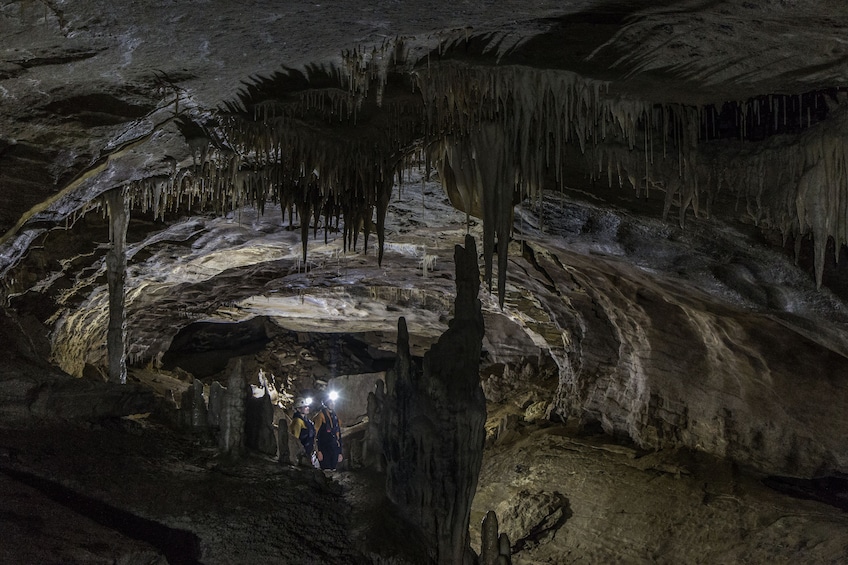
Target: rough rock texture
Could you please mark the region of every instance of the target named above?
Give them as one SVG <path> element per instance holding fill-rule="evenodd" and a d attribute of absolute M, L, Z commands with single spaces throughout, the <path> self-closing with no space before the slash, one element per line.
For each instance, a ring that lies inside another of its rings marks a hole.
<path fill-rule="evenodd" d="M 211 429 L 217 433 L 219 429 L 225 396 L 227 391 L 218 381 L 214 381 L 209 388 L 209 396 L 207 405 L 208 411 L 208 422 Z"/>
<path fill-rule="evenodd" d="M 293 465 L 304 464 L 304 460 L 298 456 L 303 452 L 303 447 L 299 440 L 289 433 L 288 429 L 291 419 L 287 417 L 279 420 L 277 426 L 277 455 L 280 463 L 286 465 Z"/>
<path fill-rule="evenodd" d="M 177 462 L 150 454 L 150 468 L 178 466 L 179 478 L 153 503 L 161 475 L 134 475 L 108 426 L 132 426 L 123 416 L 158 412 L 192 380 L 157 372 L 176 358 L 196 377 L 225 380 L 228 359 L 246 358 L 215 413 L 224 450 L 241 451 L 244 400 L 259 370 L 274 371 L 285 394 L 343 375 L 384 371 L 396 339 L 395 319 L 407 319 L 410 358 L 422 355 L 450 320 L 452 245 L 469 233 L 476 238 L 499 296 L 483 295 L 487 332 L 481 353 L 483 390 L 499 414 L 487 424 L 490 461 L 479 495 L 485 512 L 521 493 L 561 492 L 574 516 L 520 547 L 523 562 L 844 562 L 844 520 L 820 504 L 798 503 L 763 488 L 764 484 L 837 491 L 848 468 L 845 378 L 848 281 L 848 106 L 845 40 L 848 4 L 841 0 L 502 1 L 326 2 L 309 6 L 284 0 L 140 2 L 10 0 L 0 8 L 0 417 L 26 424 L 10 433 L 1 457 L 25 459 L 18 471 L 75 485 L 90 499 L 110 498 L 107 516 L 156 518 L 174 533 L 197 530 L 206 562 L 234 562 L 239 547 L 251 562 L 272 562 L 290 545 L 294 562 L 353 560 L 349 536 L 322 536 L 340 506 L 305 518 L 331 549 L 298 537 L 296 520 L 279 508 L 265 509 L 251 486 L 287 468 L 220 470 L 238 478 L 205 489 L 211 474 L 195 468 L 205 457 L 186 449 Z M 131 384 L 119 389 L 97 381 L 125 372 L 111 337 L 123 332 L 118 316 L 109 323 L 110 285 L 109 228 L 98 196 L 126 189 L 134 194 L 126 247 L 127 367 Z M 151 558 L 166 553 L 151 540 L 131 544 L 123 531 L 102 532 L 86 525 L 77 536 L 59 536 L 58 559 Z M 38 420 L 60 418 L 94 428 L 90 443 L 57 425 L 58 439 L 28 432 Z M 23 538 L 40 528 L 39 518 L 12 510 L 1 514 L 3 529 Z M 394 534 L 368 544 L 396 548 L 412 537 L 385 512 L 387 527 L 361 530 Z M 295 477 L 292 492 L 268 502 L 290 508 L 317 491 Z M 480 213 L 485 225 L 442 206 L 439 181 L 459 208 Z M 396 170 L 420 167 L 413 188 L 392 185 Z M 81 451 L 93 480 L 73 471 Z M 258 535 L 268 523 L 280 524 L 279 537 Z M 86 543 L 89 532 L 116 552 Z M 48 560 L 30 552 L 12 562 Z M 761 472 L 784 475 L 757 482 Z M 375 444 L 366 436 L 363 460 Z"/>
<path fill-rule="evenodd" d="M 168 565 L 168 560 L 163 554 L 150 544 L 118 532 L 93 518 L 81 516 L 72 510 L 52 501 L 50 495 L 0 472 L 0 489 L 8 509 L 0 515 L 5 540 L 0 549 L 0 563 L 24 563 L 59 562 L 101 564 L 120 563 L 130 565 Z M 87 545 L 78 545 L 80 539 L 88 540 Z"/>
<path fill-rule="evenodd" d="M 439 340 L 424 356 L 423 369 L 419 369 L 410 357 L 405 319 L 400 318 L 398 333 L 398 358 L 394 369 L 387 372 L 385 395 L 381 386 L 375 396 L 381 412 L 377 418 L 386 465 L 386 489 L 389 497 L 413 523 L 422 529 L 433 561 L 445 564 L 469 563 L 474 559 L 469 555 L 468 524 L 471 500 L 476 487 L 482 456 L 486 407 L 479 381 L 479 361 L 483 332 L 483 322 L 478 298 L 479 282 L 476 247 L 473 238 L 467 236 L 464 249 L 456 245 L 457 292 L 455 318 Z"/>
<path fill-rule="evenodd" d="M 181 397 L 180 408 L 180 416 L 181 424 L 189 429 L 203 430 L 207 430 L 210 424 L 209 411 L 206 401 L 203 396 L 203 383 L 198 380 L 194 380 L 190 388 L 183 393 Z M 217 415 L 216 417 L 216 426 L 217 424 Z"/>
<path fill-rule="evenodd" d="M 574 226 L 542 235 L 527 226 L 524 257 L 512 259 L 518 270 L 537 273 L 524 282 L 539 307 L 534 320 L 547 323 L 547 340 L 560 368 L 560 386 L 554 402 L 554 410 L 587 426 L 598 425 L 610 434 L 630 438 L 641 446 L 656 448 L 686 446 L 729 458 L 766 472 L 809 477 L 848 469 L 848 452 L 842 439 L 848 429 L 844 371 L 848 351 L 839 335 L 844 321 L 844 304 L 833 302 L 833 310 L 826 314 L 829 297 L 811 298 L 795 287 L 796 302 L 782 308 L 769 308 L 766 297 L 741 298 L 739 283 L 714 275 L 727 260 L 707 257 L 683 277 L 671 270 L 661 275 L 620 261 L 575 253 L 568 247 Z M 607 220 L 592 236 L 601 246 L 624 246 L 618 254 L 640 256 L 635 250 L 646 243 L 627 219 L 603 212 Z M 754 283 L 787 291 L 795 285 L 787 258 L 774 255 L 761 259 Z M 741 255 L 720 234 L 717 238 L 709 225 L 694 224 L 678 235 L 692 249 L 702 246 L 719 256 L 730 251 Z M 702 293 L 719 285 L 732 301 L 716 302 Z M 668 255 L 662 261 L 678 261 L 671 244 L 653 248 Z M 590 230 L 591 215 L 577 221 L 576 230 Z M 807 316 L 826 317 L 814 331 Z M 756 259 L 737 256 L 736 262 L 751 264 Z M 593 207 L 574 209 L 592 215 Z"/>
<path fill-rule="evenodd" d="M 350 508 L 339 485 L 328 481 L 319 471 L 282 466 L 265 458 L 246 456 L 236 462 L 221 459 L 215 449 L 206 448 L 146 418 L 138 416 L 95 427 L 75 425 L 30 426 L 27 432 L 0 425 L 0 492 L 4 501 L 14 501 L 0 512 L 0 529 L 4 534 L 0 558 L 5 563 L 191 563 L 218 564 L 283 563 L 374 563 L 356 548 L 360 541 L 351 536 Z"/>
<path fill-rule="evenodd" d="M 480 565 L 511 565 L 511 548 L 508 535 L 505 533 L 499 534 L 499 528 L 497 514 L 490 510 L 483 520 L 481 527 L 481 540 Z"/>
<path fill-rule="evenodd" d="M 497 417 L 486 426 L 490 431 L 487 449 L 500 450 L 514 445 L 530 421 L 542 424 L 539 402 L 555 421 L 560 416 L 588 432 L 604 430 L 604 413 L 610 411 L 609 422 L 624 426 L 625 412 L 632 411 L 633 422 L 641 422 L 641 414 L 652 402 L 620 405 L 621 396 L 611 395 L 607 401 L 603 389 L 582 391 L 579 399 L 590 399 L 592 411 L 582 411 L 578 405 L 572 413 L 569 397 L 556 394 L 560 384 L 579 383 L 583 379 L 593 379 L 601 388 L 611 381 L 612 367 L 617 367 L 614 375 L 617 380 L 642 366 L 631 364 L 615 365 L 618 353 L 612 345 L 634 339 L 645 322 L 644 314 L 637 309 L 639 324 L 618 325 L 620 336 L 613 333 L 613 325 L 595 321 L 607 319 L 605 294 L 616 295 L 618 287 L 630 289 L 630 299 L 640 299 L 661 283 L 671 296 L 694 296 L 690 303 L 705 310 L 702 316 L 718 311 L 755 319 L 781 321 L 786 359 L 790 359 L 797 344 L 814 342 L 816 351 L 825 353 L 824 359 L 832 359 L 837 369 L 842 364 L 840 352 L 844 348 L 843 331 L 846 309 L 844 303 L 827 291 L 817 293 L 811 276 L 793 264 L 791 256 L 765 250 L 761 240 L 748 231 L 726 225 L 716 220 L 689 222 L 685 230 L 630 212 L 600 207 L 596 201 L 587 204 L 576 190 L 562 195 L 548 194 L 545 201 L 554 200 L 557 204 L 534 209 L 528 203 L 517 209 L 516 232 L 527 243 L 510 246 L 510 266 L 504 310 L 499 310 L 495 297 L 481 292 L 487 332 L 481 366 L 484 389 L 491 394 L 490 400 L 515 406 L 508 414 L 496 412 Z M 389 248 L 382 268 L 378 267 L 371 256 L 343 255 L 336 257 L 329 251 L 323 265 L 318 259 L 309 273 L 291 271 L 277 272 L 281 265 L 275 257 L 299 253 L 298 244 L 279 217 L 261 219 L 245 210 L 240 226 L 235 219 L 207 224 L 191 241 L 215 243 L 203 251 L 200 246 L 178 246 L 163 233 L 157 248 L 151 235 L 147 255 L 159 268 L 150 271 L 151 276 L 193 273 L 198 283 L 184 283 L 154 292 L 144 277 L 139 288 L 148 291 L 133 296 L 138 305 L 130 319 L 131 342 L 141 344 L 168 340 L 192 320 L 214 311 L 220 325 L 227 320 L 238 320 L 265 307 L 274 308 L 275 322 L 301 331 L 281 333 L 265 351 L 257 352 L 252 362 L 273 369 L 280 384 L 291 390 L 292 385 L 286 384 L 290 375 L 297 383 L 303 375 L 333 375 L 326 364 L 338 351 L 329 347 L 334 340 L 327 330 L 348 331 L 367 345 L 357 351 L 364 359 L 385 359 L 396 339 L 395 331 L 385 321 L 398 313 L 407 316 L 412 356 L 420 356 L 445 326 L 451 314 L 442 295 L 450 295 L 454 283 L 446 266 L 451 264 L 447 248 L 465 234 L 464 217 L 443 206 L 442 198 L 433 196 L 434 184 L 418 182 L 404 188 L 404 198 L 392 204 L 399 236 L 428 242 L 427 253 L 439 256 L 435 270 L 429 271 L 426 283 L 434 290 L 425 291 L 409 287 L 426 282 L 419 263 L 422 257 L 421 248 Z M 487 492 L 486 487 L 502 480 L 511 485 L 508 490 L 498 490 L 488 498 L 479 494 L 481 509 L 475 503 L 472 529 L 483 515 L 522 489 L 557 490 L 569 499 L 575 515 L 551 542 L 531 551 L 553 561 L 563 561 L 580 554 L 574 545 L 588 543 L 588 553 L 601 561 L 637 557 L 664 546 L 669 546 L 667 562 L 697 562 L 701 553 L 715 557 L 712 562 L 725 560 L 722 552 L 731 552 L 729 561 L 747 559 L 752 562 L 791 561 L 795 550 L 779 541 L 778 530 L 766 527 L 777 519 L 771 507 L 775 506 L 792 519 L 783 519 L 784 531 L 800 544 L 805 538 L 810 548 L 822 538 L 814 530 L 826 531 L 829 541 L 816 550 L 808 549 L 803 561 L 831 563 L 843 545 L 840 528 L 830 529 L 836 509 L 822 505 L 799 517 L 795 508 L 798 503 L 762 486 L 746 474 L 751 470 L 746 466 L 739 467 L 735 490 L 710 490 L 744 500 L 756 498 L 740 520 L 735 505 L 729 503 L 721 506 L 711 505 L 706 515 L 698 505 L 667 519 L 662 515 L 649 523 L 622 521 L 620 529 L 610 529 L 602 524 L 578 529 L 565 545 L 561 542 L 566 530 L 586 519 L 578 516 L 579 506 L 591 514 L 602 500 L 605 516 L 625 517 L 620 512 L 641 513 L 653 504 L 676 508 L 680 499 L 698 499 L 708 479 L 666 483 L 655 474 L 670 472 L 676 478 L 675 468 L 686 469 L 673 460 L 668 463 L 668 471 L 640 470 L 631 476 L 623 475 L 608 484 L 601 480 L 612 469 L 604 465 L 595 466 L 593 456 L 602 456 L 619 447 L 606 440 L 604 448 L 574 448 L 571 442 L 554 443 L 549 451 L 548 444 L 535 441 L 524 451 L 504 452 L 503 479 L 498 479 L 484 469 L 480 492 Z M 0 359 L 6 377 L 15 377 L 23 386 L 10 382 L 2 389 L 17 400 L 4 403 L 4 408 L 29 418 L 27 394 L 42 387 L 48 373 L 41 367 L 34 371 L 26 370 L 19 364 L 23 360 L 39 361 L 39 352 L 48 349 L 45 330 L 38 317 L 40 310 L 30 310 L 28 314 L 5 311 L 18 317 L 0 319 L 7 322 L 9 339 L 0 343 L 0 348 L 11 347 Z M 779 398 L 769 399 L 750 409 L 759 414 L 760 424 L 752 420 L 747 424 L 751 430 L 766 429 L 769 422 L 784 422 L 786 429 L 792 429 L 796 418 L 784 408 L 791 402 L 807 402 L 819 385 L 810 382 L 803 387 L 792 387 Z M 163 394 L 172 389 L 178 397 L 190 378 L 167 378 L 154 370 L 131 366 L 131 376 L 143 374 L 146 385 Z M 767 349 L 775 338 L 750 332 L 745 347 L 738 349 L 731 359 L 771 358 L 774 352 Z M 737 455 L 741 461 L 757 461 L 768 450 L 787 451 L 777 438 L 774 443 L 742 450 Z M 543 474 L 514 470 L 533 456 L 538 453 L 539 464 L 562 465 L 567 475 L 560 476 L 553 467 Z M 600 481 L 592 501 L 580 503 L 575 491 L 582 487 L 578 479 L 586 477 L 586 485 L 596 479 Z M 225 308 L 216 300 L 234 295 L 236 291 L 256 297 L 246 304 Z M 721 535 L 695 533 L 694 527 L 703 528 L 704 520 L 728 525 Z M 837 392 L 804 416 L 814 418 L 845 396 Z M 678 399 L 701 393 L 698 387 L 680 386 L 658 395 L 675 394 Z M 815 424 L 815 432 L 824 440 L 833 434 L 832 442 L 837 446 L 838 428 Z M 666 368 L 687 359 L 681 355 L 687 348 L 681 346 L 671 352 L 672 357 L 655 365 Z M 725 382 L 726 388 L 711 391 L 711 395 L 727 395 L 734 403 L 733 391 L 739 390 L 736 377 Z M 653 331 L 664 326 L 663 312 L 675 313 L 673 307 L 664 310 L 651 308 Z M 597 539 L 614 539 L 626 540 L 620 554 L 617 546 L 596 547 Z M 609 430 L 621 440 L 629 438 L 631 427 L 609 426 Z M 607 488 L 616 488 L 617 481 L 632 487 L 611 497 L 605 494 Z M 654 386 L 668 381 L 653 380 L 653 373 L 633 381 Z M 686 531 L 691 543 L 687 548 L 675 540 L 676 533 Z M 575 449 L 587 455 L 572 462 L 562 457 L 563 452 L 573 453 Z M 647 418 L 649 426 L 633 425 L 633 433 L 663 425 Z M 629 541 L 628 529 L 633 523 L 639 530 L 639 541 Z M 647 464 L 647 455 L 631 447 L 626 452 L 641 455 L 637 461 Z M 63 410 L 77 412 L 82 408 L 74 403 L 62 403 Z M 661 413 L 683 410 L 680 406 L 665 403 Z M 654 485 L 675 487 L 672 499 L 665 490 L 648 488 Z M 226 257 L 245 261 L 245 267 L 229 266 Z M 22 298 L 15 304 L 30 307 L 38 301 Z M 676 443 L 674 433 L 663 437 L 664 446 Z M 763 541 L 763 548 L 746 545 L 745 539 Z M 726 342 L 716 340 L 702 345 L 707 350 Z M 374 535 L 370 543 L 396 543 Z M 641 203 L 645 209 L 662 203 L 648 200 Z M 803 465 L 816 469 L 820 463 L 812 459 Z M 420 226 L 415 214 L 427 219 L 427 226 Z M 826 373 L 830 369 L 815 362 L 813 367 Z M 173 263 L 165 259 L 172 254 L 183 259 Z M 238 249 L 224 246 L 226 242 L 238 242 Z M 807 457 L 821 458 L 815 451 L 806 451 Z M 626 195 L 607 193 L 612 201 Z M 708 544 L 715 549 L 704 552 L 700 544 Z M 326 248 L 315 242 L 318 249 L 338 250 L 340 246 Z M 597 367 L 607 371 L 594 374 L 589 367 Z M 472 226 L 471 233 L 479 237 L 479 226 Z M 794 373 L 788 373 L 782 378 L 791 383 Z M 474 529 L 469 539 L 476 544 L 477 535 Z M 753 391 L 766 393 L 769 388 L 757 387 Z M 831 414 L 832 421 L 838 424 L 840 415 Z M 410 536 L 408 531 L 401 531 L 398 539 Z M 290 300 L 280 300 L 285 293 L 294 297 Z M 232 356 L 227 351 L 209 355 Z M 177 301 L 186 306 L 181 311 L 176 308 Z M 90 387 L 86 382 L 77 380 L 78 386 Z M 663 562 L 661 550 L 654 561 Z M 797 461 L 786 469 L 799 469 Z M 306 281 L 317 285 L 306 290 Z M 780 474 L 790 474 L 781 468 L 774 471 Z M 634 501 L 632 492 L 643 493 Z M 733 352 L 723 347 L 725 357 Z M 240 373 L 246 378 L 250 372 L 246 369 Z M 501 349 L 500 344 L 505 338 L 508 344 Z M 676 323 L 681 320 L 676 316 L 669 318 Z M 214 251 L 227 248 L 227 254 Z M 644 290 L 632 289 L 638 283 Z M 623 321 L 628 317 L 623 315 L 616 319 Z M 680 342 L 676 334 L 669 337 Z M 120 391 L 124 395 L 133 388 Z M 689 477 L 681 471 L 681 479 Z M 588 474 L 581 474 L 584 465 Z M 489 409 L 498 409 L 499 403 Z"/>
<path fill-rule="evenodd" d="M 762 480 L 727 461 L 684 449 L 646 452 L 602 434 L 586 436 L 561 426 L 542 427 L 524 424 L 517 427 L 515 440 L 487 451 L 473 508 L 471 539 L 477 541 L 481 520 L 490 509 L 498 508 L 503 531 L 510 521 L 519 538 L 540 526 L 547 530 L 536 538 L 531 534 L 524 544 L 512 544 L 512 558 L 515 565 L 555 562 L 662 564 L 685 563 L 791 563 L 826 564 L 842 562 L 848 553 L 848 540 L 844 533 L 848 520 L 844 511 L 823 502 L 783 496 L 764 486 Z M 561 496 L 552 491 L 533 501 L 542 485 L 554 486 Z M 565 514 L 556 520 L 557 510 Z"/>
<path fill-rule="evenodd" d="M 525 547 L 543 543 L 546 537 L 552 536 L 564 523 L 571 515 L 568 501 L 560 492 L 541 491 L 532 493 L 527 490 L 523 490 L 498 505 L 496 512 L 500 518 L 500 529 L 511 541 L 511 552 L 519 551 Z"/>
<path fill-rule="evenodd" d="M 362 422 L 367 415 L 367 407 L 369 395 L 375 390 L 378 381 L 384 380 L 386 374 L 381 373 L 370 373 L 343 375 L 329 380 L 327 384 L 328 390 L 336 390 L 339 394 L 339 399 L 336 404 L 335 410 L 342 423 L 349 426 Z"/>

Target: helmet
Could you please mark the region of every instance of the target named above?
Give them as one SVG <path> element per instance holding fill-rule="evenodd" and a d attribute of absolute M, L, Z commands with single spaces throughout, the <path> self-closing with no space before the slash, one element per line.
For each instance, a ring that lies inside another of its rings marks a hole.
<path fill-rule="evenodd" d="M 294 407 L 297 409 L 310 406 L 312 402 L 312 399 L 307 397 L 299 397 L 295 400 Z"/>

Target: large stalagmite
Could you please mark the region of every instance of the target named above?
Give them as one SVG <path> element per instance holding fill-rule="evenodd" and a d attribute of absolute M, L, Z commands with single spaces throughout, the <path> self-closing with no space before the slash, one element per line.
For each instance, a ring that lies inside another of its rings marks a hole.
<path fill-rule="evenodd" d="M 479 286 L 476 245 L 472 236 L 466 236 L 466 247 L 456 246 L 457 295 L 454 316 L 449 328 L 424 356 L 422 369 L 410 355 L 405 318 L 399 319 L 398 354 L 394 370 L 387 372 L 385 395 L 378 389 L 377 403 L 381 405 L 379 424 L 386 464 L 388 497 L 421 529 L 428 540 L 432 561 L 442 564 L 470 563 L 473 559 L 468 538 L 471 503 L 476 487 L 482 459 L 486 413 L 485 400 L 479 379 L 479 363 L 484 331 L 480 302 L 477 297 Z"/>

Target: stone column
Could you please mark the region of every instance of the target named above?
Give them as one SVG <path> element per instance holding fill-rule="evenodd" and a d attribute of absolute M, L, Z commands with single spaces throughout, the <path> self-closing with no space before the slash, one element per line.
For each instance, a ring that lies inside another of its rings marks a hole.
<path fill-rule="evenodd" d="M 109 318 L 107 336 L 108 374 L 110 382 L 126 384 L 126 331 L 125 308 L 125 284 L 127 263 L 126 252 L 126 237 L 129 220 L 129 203 L 120 187 L 104 193 L 108 212 L 110 231 L 110 246 L 106 256 L 107 275 L 109 299 Z"/>
<path fill-rule="evenodd" d="M 230 372 L 226 392 L 223 399 L 221 413 L 219 421 L 220 428 L 218 442 L 220 451 L 233 459 L 237 459 L 241 457 L 244 445 L 246 401 L 251 392 L 249 386 L 242 375 L 242 361 L 239 359 L 227 368 Z"/>

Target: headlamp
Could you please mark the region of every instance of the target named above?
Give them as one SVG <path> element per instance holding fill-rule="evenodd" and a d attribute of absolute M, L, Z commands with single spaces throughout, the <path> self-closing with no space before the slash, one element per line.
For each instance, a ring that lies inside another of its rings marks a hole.
<path fill-rule="evenodd" d="M 337 391 L 330 391 L 328 395 L 328 398 L 332 401 L 336 401 L 339 395 Z"/>

